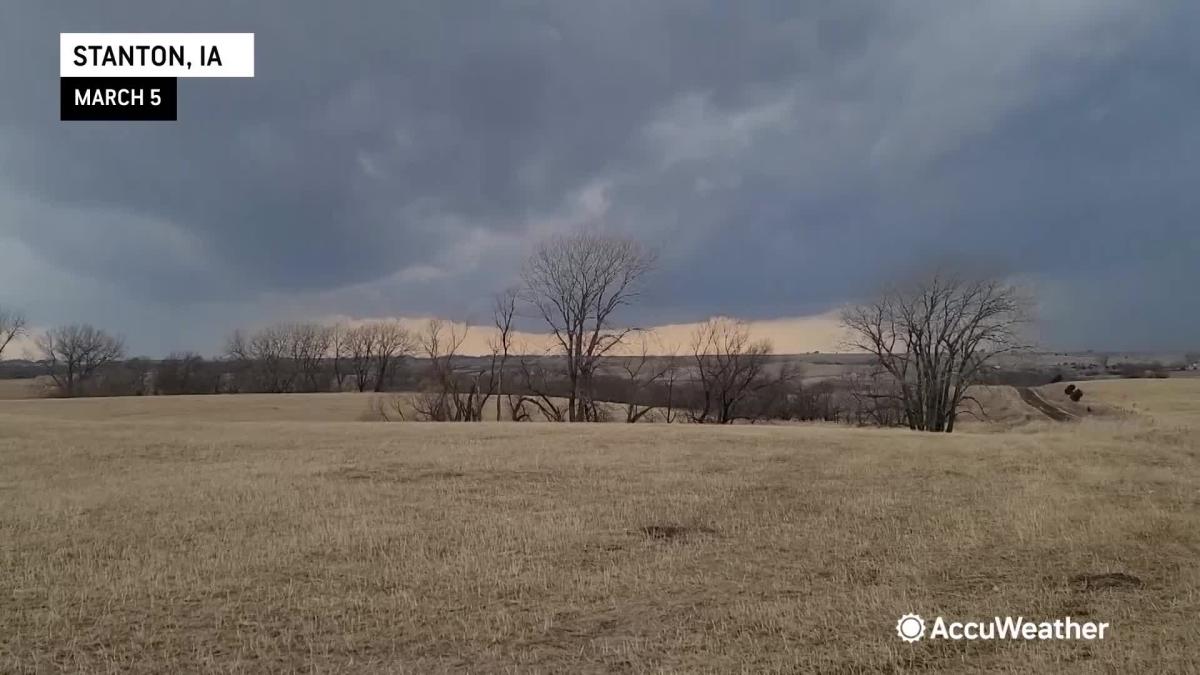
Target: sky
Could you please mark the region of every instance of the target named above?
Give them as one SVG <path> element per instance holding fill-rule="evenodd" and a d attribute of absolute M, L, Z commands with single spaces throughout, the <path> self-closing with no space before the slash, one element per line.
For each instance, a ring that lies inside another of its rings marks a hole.
<path fill-rule="evenodd" d="M 356 2 L 210 0 L 206 2 L 7 0 L 0 16 L 0 305 L 24 310 L 35 327 L 86 321 L 124 336 L 131 353 L 155 356 L 184 349 L 216 354 L 231 329 L 282 320 L 398 316 L 487 321 L 491 294 L 515 283 L 523 259 L 544 236 L 588 229 L 636 237 L 660 255 L 641 300 L 621 318 L 635 325 L 684 324 L 721 314 L 816 334 L 776 344 L 781 352 L 824 346 L 836 308 L 866 297 L 881 284 L 941 260 L 970 261 L 1036 289 L 1039 343 L 1049 349 L 1200 349 L 1200 40 L 1200 6 L 1173 0 L 719 2 L 689 0 Z M 256 32 L 255 78 L 179 80 L 179 122 L 60 122 L 58 118 L 58 32 Z"/>

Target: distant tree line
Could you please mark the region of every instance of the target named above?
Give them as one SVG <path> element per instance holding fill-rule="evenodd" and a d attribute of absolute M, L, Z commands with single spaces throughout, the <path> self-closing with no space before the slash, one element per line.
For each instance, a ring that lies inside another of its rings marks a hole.
<path fill-rule="evenodd" d="M 227 388 L 234 391 L 257 392 L 382 391 L 395 387 L 401 378 L 401 363 L 413 354 L 416 344 L 412 334 L 396 321 L 373 321 L 350 326 L 344 324 L 326 325 L 315 323 L 283 323 L 265 327 L 252 332 L 235 331 L 227 341 L 226 360 L 232 369 Z"/>
<path fill-rule="evenodd" d="M 415 391 L 408 413 L 395 406 L 395 416 L 432 421 L 547 420 L 567 422 L 654 421 L 718 424 L 772 420 L 814 420 L 907 427 L 928 431 L 952 431 L 959 415 L 979 412 L 970 388 L 993 376 L 992 358 L 1022 348 L 1018 329 L 1025 320 L 1026 301 L 1016 288 L 994 280 L 939 274 L 884 289 L 872 301 L 847 308 L 842 318 L 854 348 L 874 356 L 874 368 L 806 384 L 797 366 L 774 357 L 771 342 L 754 338 L 745 322 L 717 316 L 697 326 L 684 350 L 663 348 L 654 333 L 621 321 L 621 313 L 640 298 L 657 258 L 633 238 L 589 233 L 550 237 L 539 243 L 521 270 L 520 285 L 495 296 L 485 356 L 462 356 L 461 349 L 473 327 L 436 320 L 415 331 L 393 320 L 330 325 L 311 322 L 280 323 L 231 333 L 220 359 L 206 359 L 194 353 L 176 353 L 160 361 L 126 360 L 123 340 L 85 323 L 54 328 L 34 341 L 59 395 Z M 550 339 L 551 348 L 539 351 L 514 343 L 518 318 L 537 322 Z M 27 329 L 24 316 L 0 311 L 0 352 Z"/>

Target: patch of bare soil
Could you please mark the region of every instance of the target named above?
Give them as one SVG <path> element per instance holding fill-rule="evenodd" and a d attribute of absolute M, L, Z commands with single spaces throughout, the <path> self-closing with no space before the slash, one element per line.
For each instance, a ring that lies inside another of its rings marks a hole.
<path fill-rule="evenodd" d="M 462 472 L 446 470 L 413 470 L 409 468 L 393 467 L 380 467 L 370 468 L 345 467 L 324 473 L 330 478 L 351 481 L 388 482 L 397 482 L 401 483 L 434 480 L 460 478 L 464 476 Z"/>
<path fill-rule="evenodd" d="M 1042 413 L 1052 420 L 1063 422 L 1075 420 L 1076 416 L 1048 402 L 1030 387 L 1017 387 L 1017 390 L 1022 400 Z"/>
<path fill-rule="evenodd" d="M 715 529 L 698 526 L 686 526 L 674 524 L 653 524 L 642 527 L 639 531 L 647 537 L 656 540 L 671 541 L 685 539 L 695 535 L 711 535 L 716 533 Z"/>
<path fill-rule="evenodd" d="M 1114 573 L 1090 574 L 1076 575 L 1070 579 L 1071 584 L 1078 590 L 1093 591 L 1111 589 L 1128 589 L 1141 588 L 1143 584 L 1142 580 L 1135 576 L 1119 572 Z"/>

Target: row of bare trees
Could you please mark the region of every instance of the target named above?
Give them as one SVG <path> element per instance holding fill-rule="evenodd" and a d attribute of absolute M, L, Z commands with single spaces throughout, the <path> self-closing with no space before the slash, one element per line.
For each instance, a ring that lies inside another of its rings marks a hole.
<path fill-rule="evenodd" d="M 543 361 L 520 360 L 521 383 L 528 392 L 518 404 L 531 403 L 548 419 L 568 421 L 599 421 L 609 415 L 597 399 L 596 381 L 605 359 L 620 361 L 625 377 L 624 417 L 633 423 L 647 417 L 655 407 L 639 402 L 639 391 L 652 387 L 666 390 L 665 417 L 673 420 L 677 411 L 674 395 L 681 374 L 677 359 L 650 359 L 648 335 L 642 329 L 617 322 L 619 310 L 632 304 L 643 292 L 645 281 L 655 262 L 655 255 L 630 238 L 585 233 L 551 238 L 538 246 L 524 267 L 518 296 L 549 329 L 560 364 L 557 373 Z M 690 421 L 728 423 L 745 415 L 745 400 L 770 382 L 765 369 L 772 349 L 768 342 L 752 340 L 745 323 L 718 317 L 703 324 L 691 339 L 692 364 L 686 376 L 691 390 L 700 392 L 699 401 L 687 401 L 684 407 Z M 565 392 L 553 397 L 548 383 L 565 379 Z M 632 349 L 641 351 L 633 356 L 623 355 Z"/>
<path fill-rule="evenodd" d="M 1028 300 L 1013 286 L 997 280 L 941 273 L 885 289 L 872 301 L 847 308 L 841 317 L 852 347 L 875 356 L 876 372 L 856 375 L 840 387 L 803 388 L 799 371 L 772 357 L 771 343 L 753 338 L 746 324 L 730 318 L 711 318 L 694 332 L 686 355 L 652 347 L 653 334 L 622 321 L 621 313 L 640 297 L 656 260 L 654 253 L 628 237 L 589 232 L 550 237 L 537 246 L 521 271 L 521 285 L 495 297 L 488 352 L 482 357 L 464 357 L 461 352 L 471 326 L 435 320 L 415 332 L 392 320 L 354 324 L 281 323 L 229 336 L 223 372 L 216 375 L 195 355 L 174 355 L 157 368 L 164 389 L 284 392 L 338 390 L 383 391 L 394 387 L 404 359 L 420 355 L 425 366 L 412 375 L 419 393 L 412 407 L 416 418 L 443 421 L 481 421 L 494 408 L 493 418 L 591 422 L 623 417 L 626 422 L 659 419 L 724 424 L 747 419 L 844 416 L 835 399 L 854 402 L 849 417 L 861 423 L 903 424 L 917 430 L 952 431 L 957 418 L 974 402 L 969 390 L 983 379 L 993 358 L 1022 347 L 1019 329 L 1027 319 Z M 87 324 L 54 328 L 35 341 L 52 377 L 64 395 L 75 396 L 99 370 L 124 357 L 123 341 Z M 514 343 L 518 317 L 534 320 L 549 336 L 551 347 L 540 355 Z M 0 310 L 0 352 L 25 331 L 25 317 Z"/>
<path fill-rule="evenodd" d="M 717 317 L 698 327 L 692 338 L 688 357 L 669 352 L 647 331 L 628 331 L 622 339 L 628 343 L 623 351 L 592 362 L 572 376 L 564 355 L 553 353 L 513 355 L 509 330 L 515 306 L 511 292 L 497 302 L 496 329 L 490 356 L 465 358 L 458 353 L 471 327 L 432 320 L 418 338 L 427 369 L 413 407 L 417 419 L 440 421 L 482 421 L 488 401 L 495 400 L 494 419 L 571 421 L 571 410 L 575 409 L 575 421 L 623 421 L 633 423 L 652 419 L 671 422 L 681 418 L 691 422 L 727 424 L 739 420 L 751 420 L 785 412 L 786 400 L 770 402 L 764 395 L 768 391 L 785 399 L 799 391 L 798 372 L 783 361 L 772 365 L 770 343 L 751 340 L 748 327 L 740 321 Z"/>
<path fill-rule="evenodd" d="M 885 425 L 901 420 L 914 430 L 951 432 L 959 415 L 980 404 L 968 391 L 982 380 L 995 357 L 1026 348 L 1021 329 L 1029 321 L 1031 301 L 1018 287 L 1000 280 L 942 271 L 883 289 L 873 301 L 846 308 L 841 319 L 852 347 L 874 355 L 879 372 L 851 386 L 859 415 Z M 524 297 L 548 326 L 556 342 L 568 386 L 565 416 L 544 393 L 535 400 L 551 418 L 590 422 L 601 417 L 594 386 L 601 358 L 616 353 L 638 329 L 615 323 L 615 313 L 638 297 L 655 257 L 630 239 L 589 234 L 553 238 L 539 246 L 523 270 Z M 797 396 L 788 385 L 798 375 L 783 368 L 769 374 L 770 343 L 753 340 L 744 323 L 720 318 L 708 321 L 697 330 L 692 341 L 693 370 L 691 380 L 700 397 L 685 409 L 691 421 L 725 423 L 748 416 L 747 403 L 773 390 L 776 406 Z M 645 347 L 642 358 L 625 367 L 632 383 L 665 381 L 672 392 L 677 378 L 667 370 L 646 369 Z M 628 400 L 625 418 L 633 422 L 650 411 Z M 522 367 L 528 385 L 545 378 L 545 373 Z"/>
<path fill-rule="evenodd" d="M 690 422 L 726 424 L 739 420 L 804 417 L 841 418 L 882 425 L 904 424 L 919 430 L 952 431 L 957 418 L 974 399 L 968 394 L 995 356 L 1020 348 L 1018 327 L 1026 320 L 1026 301 L 1013 286 L 997 281 L 941 274 L 887 289 L 871 302 L 847 308 L 842 319 L 855 348 L 875 355 L 877 371 L 857 374 L 836 385 L 803 388 L 798 370 L 772 358 L 770 342 L 754 339 L 745 323 L 726 318 L 709 319 L 693 333 L 688 357 L 651 355 L 650 333 L 619 321 L 619 313 L 639 298 L 656 257 L 631 238 L 590 233 L 548 238 L 537 247 L 521 271 L 522 286 L 496 298 L 489 358 L 464 360 L 459 353 L 471 327 L 434 320 L 417 336 L 404 335 L 398 354 L 421 353 L 427 364 L 413 412 L 421 420 L 480 421 L 489 402 L 494 400 L 496 419 L 531 419 L 534 413 L 547 420 L 574 422 L 603 421 L 621 414 L 628 423 L 656 417 L 672 422 L 681 414 Z M 553 348 L 541 354 L 513 348 L 514 320 L 522 311 L 548 328 Z M 370 387 L 364 368 L 372 349 L 351 347 L 345 352 L 332 347 L 335 374 L 345 353 L 360 391 Z M 379 391 L 391 349 L 385 347 L 374 381 Z M 345 334 L 345 345 L 371 344 L 367 333 Z M 304 350 L 294 348 L 289 363 L 304 364 Z M 270 362 L 262 353 L 255 360 Z"/>
<path fill-rule="evenodd" d="M 249 332 L 237 330 L 228 338 L 225 352 L 243 383 L 241 389 L 270 392 L 305 392 L 352 389 L 359 391 L 383 391 L 399 362 L 414 353 L 417 343 L 411 332 L 395 321 L 372 321 L 350 326 L 344 324 L 326 325 L 315 323 L 282 323 L 268 326 Z"/>

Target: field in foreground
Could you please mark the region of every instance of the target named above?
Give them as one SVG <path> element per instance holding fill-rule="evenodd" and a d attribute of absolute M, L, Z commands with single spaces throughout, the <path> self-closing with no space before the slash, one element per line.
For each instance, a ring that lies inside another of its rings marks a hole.
<path fill-rule="evenodd" d="M 1001 433 L 934 435 L 825 426 L 708 428 L 656 425 L 455 425 L 296 421 L 287 409 L 236 425 L 157 413 L 155 399 L 130 399 L 128 413 L 109 421 L 65 401 L 3 402 L 0 409 L 0 671 L 345 671 L 873 671 L 877 670 L 1180 671 L 1200 668 L 1194 621 L 1200 609 L 1200 447 L 1193 385 L 1143 383 L 1088 392 L 1096 398 L 1164 412 L 1068 424 L 1032 423 Z M 1104 642 L 900 642 L 894 622 L 905 612 L 970 620 L 1010 614 L 1049 621 L 1067 615 L 1112 623 L 1112 635 Z"/>

